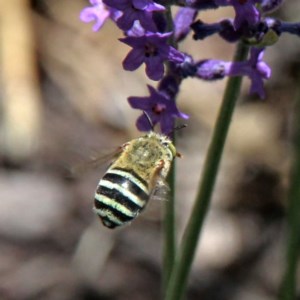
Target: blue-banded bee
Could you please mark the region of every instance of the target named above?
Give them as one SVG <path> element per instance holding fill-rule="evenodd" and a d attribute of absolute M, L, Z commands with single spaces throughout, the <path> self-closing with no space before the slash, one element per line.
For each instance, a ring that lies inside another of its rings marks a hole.
<path fill-rule="evenodd" d="M 124 144 L 120 148 L 120 152 L 115 161 L 112 163 L 103 177 L 100 181 L 96 190 L 93 210 L 100 218 L 105 226 L 109 228 L 114 228 L 128 223 L 138 216 L 138 215 L 145 207 L 150 198 L 154 195 L 157 189 L 165 185 L 164 182 L 169 171 L 172 162 L 175 156 L 179 156 L 173 143 L 167 136 L 152 131 L 147 134 Z"/>

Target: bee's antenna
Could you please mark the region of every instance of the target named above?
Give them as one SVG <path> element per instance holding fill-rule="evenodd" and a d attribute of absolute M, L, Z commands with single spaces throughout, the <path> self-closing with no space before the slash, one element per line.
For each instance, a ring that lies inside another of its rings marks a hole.
<path fill-rule="evenodd" d="M 176 131 L 184 128 L 187 127 L 187 124 L 181 124 L 175 127 L 167 134 L 168 136 Z"/>
<path fill-rule="evenodd" d="M 179 125 L 173 128 L 173 132 L 179 130 L 180 130 L 187 127 L 187 124 L 183 124 Z"/>
<path fill-rule="evenodd" d="M 143 113 L 146 117 L 150 125 L 152 132 L 154 129 L 154 125 L 149 115 L 146 111 L 143 111 Z"/>

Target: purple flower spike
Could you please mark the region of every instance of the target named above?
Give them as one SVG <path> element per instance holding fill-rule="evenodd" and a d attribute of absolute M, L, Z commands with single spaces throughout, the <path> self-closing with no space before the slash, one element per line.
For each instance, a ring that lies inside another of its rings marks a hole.
<path fill-rule="evenodd" d="M 120 41 L 132 47 L 133 48 L 126 57 L 123 62 L 123 69 L 130 71 L 134 71 L 144 63 L 145 63 L 146 67 L 146 73 L 149 78 L 153 80 L 159 80 L 163 77 L 164 71 L 164 61 L 170 61 L 176 63 L 181 63 L 184 61 L 185 55 L 174 48 L 167 44 L 168 39 L 172 33 L 166 33 L 162 34 L 158 33 L 148 33 L 143 36 L 139 37 L 135 37 L 131 36 L 124 38 L 120 39 Z"/>
<path fill-rule="evenodd" d="M 129 97 L 128 100 L 129 103 L 133 108 L 138 109 L 145 111 L 151 120 L 153 125 L 160 124 L 161 132 L 167 135 L 173 130 L 174 126 L 174 119 L 180 117 L 178 118 L 188 119 L 188 115 L 185 114 L 179 111 L 174 100 L 166 95 L 165 93 L 158 91 L 151 86 L 148 87 L 150 93 L 150 97 Z M 153 129 L 146 115 L 142 114 L 137 120 L 136 124 L 138 129 L 141 131 L 149 131 Z"/>
<path fill-rule="evenodd" d="M 117 20 L 117 24 L 121 30 L 127 31 L 131 29 L 134 23 L 134 21 L 138 20 L 144 29 L 152 32 L 156 32 L 157 30 L 155 23 L 152 18 L 152 12 L 157 11 L 161 11 L 165 10 L 164 6 L 160 5 L 156 3 L 151 0 L 102 0 L 105 4 L 118 10 L 123 12 L 123 15 Z"/>
<path fill-rule="evenodd" d="M 102 27 L 105 22 L 110 16 L 110 10 L 103 4 L 102 0 L 89 0 L 92 5 L 91 7 L 87 7 L 82 10 L 80 14 L 80 18 L 82 22 L 88 23 L 94 21 L 96 22 L 93 26 L 93 31 L 97 31 Z"/>
<path fill-rule="evenodd" d="M 269 66 L 264 62 L 262 60 L 264 52 L 264 48 L 251 48 L 250 56 L 249 60 L 241 62 L 226 62 L 218 60 L 205 60 L 197 63 L 197 71 L 196 76 L 199 78 L 210 81 L 224 78 L 226 76 L 247 76 L 251 79 L 250 93 L 252 94 L 257 93 L 261 98 L 265 98 L 265 93 L 263 85 L 263 79 L 268 79 L 271 75 L 271 70 Z"/>

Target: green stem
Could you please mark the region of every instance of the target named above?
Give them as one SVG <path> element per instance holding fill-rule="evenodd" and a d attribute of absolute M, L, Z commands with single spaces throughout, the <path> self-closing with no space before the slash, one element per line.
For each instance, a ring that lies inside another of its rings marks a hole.
<path fill-rule="evenodd" d="M 166 291 L 167 286 L 174 263 L 175 259 L 176 251 L 176 238 L 175 234 L 176 230 L 175 225 L 175 191 L 176 171 L 176 167 L 174 159 L 168 178 L 168 182 L 170 189 L 170 194 L 168 198 L 165 202 L 164 219 L 164 237 L 163 260 L 163 291 Z M 173 134 L 173 142 L 175 146 L 175 134 Z"/>
<path fill-rule="evenodd" d="M 165 201 L 164 214 L 164 234 L 163 257 L 163 277 L 162 288 L 163 294 L 165 293 L 171 273 L 174 264 L 176 253 L 176 240 L 175 211 L 175 202 L 176 162 L 176 158 L 171 167 L 169 175 L 167 180 L 170 188 L 170 193 L 167 201 Z M 167 21 L 167 32 L 170 32 L 174 30 L 173 25 L 173 20 L 171 10 L 171 6 L 167 5 L 165 13 Z M 177 44 L 173 35 L 171 35 L 168 41 L 169 44 L 175 48 L 177 48 Z M 174 131 L 172 135 L 172 140 L 175 147 L 176 147 L 176 134 Z M 167 63 L 167 75 L 170 71 L 170 65 L 171 64 Z"/>
<path fill-rule="evenodd" d="M 298 90 L 298 95 L 296 100 L 295 115 L 295 126 L 294 147 L 293 149 L 294 153 L 290 186 L 288 197 L 288 209 L 287 213 L 288 223 L 287 248 L 287 257 L 286 266 L 281 289 L 280 298 L 282 300 L 292 300 L 296 299 L 296 282 L 297 264 L 299 256 L 300 246 L 300 235 L 299 231 L 300 227 L 300 90 Z M 300 79 L 300 75 L 299 73 L 298 79 Z"/>
<path fill-rule="evenodd" d="M 177 300 L 181 299 L 185 291 L 189 272 L 191 268 L 197 244 L 204 221 L 209 205 L 219 166 L 229 126 L 231 121 L 234 108 L 239 95 L 242 77 L 230 77 L 228 81 L 222 103 L 216 123 L 207 155 L 203 171 L 202 178 L 194 206 L 187 226 L 183 238 L 180 250 L 173 269 L 168 286 L 165 299 L 168 300 Z M 248 47 L 239 42 L 235 56 L 234 61 L 242 61 L 246 59 L 248 54 Z"/>

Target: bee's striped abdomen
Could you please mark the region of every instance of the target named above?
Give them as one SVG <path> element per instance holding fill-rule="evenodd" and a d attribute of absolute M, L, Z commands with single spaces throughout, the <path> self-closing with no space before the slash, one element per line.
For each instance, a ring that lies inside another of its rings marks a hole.
<path fill-rule="evenodd" d="M 100 181 L 95 194 L 95 205 L 94 209 L 101 219 L 104 225 L 110 228 L 113 228 L 124 224 L 134 219 L 145 206 L 149 198 L 149 194 L 147 184 L 146 182 L 131 170 L 127 170 L 118 168 L 109 169 L 102 179 Z"/>

